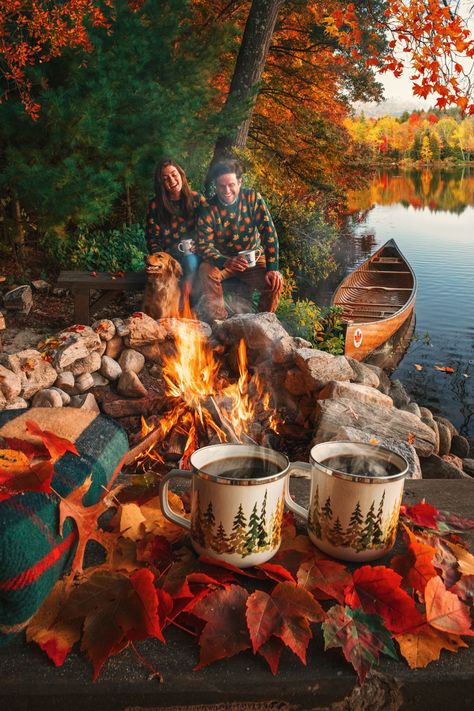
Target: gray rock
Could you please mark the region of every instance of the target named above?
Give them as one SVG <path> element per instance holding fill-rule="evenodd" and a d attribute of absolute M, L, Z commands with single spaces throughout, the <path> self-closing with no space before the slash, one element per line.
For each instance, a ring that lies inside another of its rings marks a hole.
<path fill-rule="evenodd" d="M 434 450 L 435 437 L 433 431 L 414 415 L 397 409 L 370 405 L 345 398 L 335 400 L 319 400 L 316 404 L 316 431 L 319 441 L 332 438 L 341 426 L 354 427 L 370 433 L 376 433 L 377 438 L 388 437 L 405 442 L 414 437 L 413 445 L 419 456 L 429 456 Z"/>
<path fill-rule="evenodd" d="M 119 318 L 112 319 L 116 329 L 116 334 L 117 336 L 122 338 L 128 335 L 129 335 L 130 331 L 129 327 L 125 324 L 123 320 Z"/>
<path fill-rule="evenodd" d="M 330 381 L 319 392 L 317 396 L 318 400 L 333 398 L 334 399 L 344 398 L 351 399 L 368 404 L 373 404 L 381 407 L 392 408 L 393 404 L 392 400 L 389 396 L 385 395 L 373 387 L 371 387 L 357 383 L 348 382 Z"/>
<path fill-rule="evenodd" d="M 30 311 L 33 305 L 33 300 L 31 287 L 28 285 L 23 285 L 11 290 L 4 294 L 3 304 L 6 309 L 16 311 L 27 315 Z"/>
<path fill-rule="evenodd" d="M 27 349 L 17 353 L 3 356 L 4 365 L 15 373 L 20 378 L 21 384 L 21 389 L 20 394 L 25 400 L 29 400 L 35 393 L 43 389 L 48 388 L 56 382 L 57 374 L 51 363 L 41 357 L 41 353 L 35 349 Z"/>
<path fill-rule="evenodd" d="M 400 409 L 409 404 L 410 398 L 406 390 L 401 381 L 397 380 L 393 380 L 391 383 L 390 393 L 389 393 L 392 398 L 395 407 L 400 408 Z"/>
<path fill-rule="evenodd" d="M 276 315 L 272 313 L 265 313 L 247 314 L 239 314 L 223 321 L 216 322 L 213 332 L 214 336 L 220 341 L 228 345 L 236 345 L 243 338 L 248 347 L 258 351 L 266 351 L 269 356 L 275 345 L 280 339 L 288 337 L 288 333 L 281 324 Z"/>
<path fill-rule="evenodd" d="M 441 416 L 434 416 L 435 421 L 443 423 L 449 430 L 452 436 L 459 434 L 455 426 L 448 419 Z"/>
<path fill-rule="evenodd" d="M 51 287 L 51 285 L 46 281 L 42 279 L 38 279 L 31 282 L 32 285 L 36 292 L 45 293 L 49 291 Z"/>
<path fill-rule="evenodd" d="M 439 434 L 438 427 L 435 421 L 431 418 L 425 417 L 420 417 L 421 421 L 429 427 L 431 428 L 435 436 L 434 450 L 433 453 L 438 455 L 439 451 Z"/>
<path fill-rule="evenodd" d="M 75 385 L 75 378 L 72 372 L 65 371 L 65 372 L 59 374 L 54 384 L 57 388 L 69 394 L 76 394 Z"/>
<path fill-rule="evenodd" d="M 100 374 L 106 378 L 111 381 L 115 381 L 120 377 L 122 373 L 122 369 L 117 361 L 107 355 L 103 355 L 101 361 Z"/>
<path fill-rule="evenodd" d="M 96 400 L 92 393 L 88 393 L 85 395 L 76 395 L 71 398 L 71 406 L 78 409 L 89 410 L 96 412 L 100 415 L 100 410 Z"/>
<path fill-rule="evenodd" d="M 66 370 L 73 372 L 76 376 L 82 372 L 93 372 L 90 370 L 88 371 L 90 356 L 99 351 L 102 347 L 100 338 L 89 326 L 81 326 L 79 331 L 75 330 L 79 327 L 72 327 L 60 333 L 57 337 L 60 343 L 53 357 L 53 365 L 59 373 Z"/>
<path fill-rule="evenodd" d="M 301 372 L 298 368 L 290 368 L 287 372 L 286 376 L 284 380 L 284 386 L 289 393 L 295 396 L 299 396 L 309 391 L 308 390 Z"/>
<path fill-rule="evenodd" d="M 93 383 L 93 387 L 101 387 L 108 386 L 109 384 L 109 380 L 97 372 L 95 372 L 91 374 Z"/>
<path fill-rule="evenodd" d="M 420 460 L 423 478 L 430 479 L 460 479 L 469 478 L 469 475 L 465 473 L 460 469 L 449 462 L 434 454 Z"/>
<path fill-rule="evenodd" d="M 451 432 L 444 422 L 437 420 L 435 420 L 438 431 L 439 437 L 439 446 L 438 453 L 440 457 L 449 453 L 451 449 L 451 445 L 452 437 Z"/>
<path fill-rule="evenodd" d="M 420 411 L 421 415 L 420 416 L 425 418 L 433 420 L 433 416 L 431 410 L 428 409 L 428 408 L 421 406 L 420 407 Z"/>
<path fill-rule="evenodd" d="M 168 354 L 167 342 L 169 345 L 169 342 L 163 341 L 156 341 L 154 343 L 136 347 L 139 352 L 145 357 L 146 361 L 150 361 L 154 363 L 161 363 L 164 355 Z"/>
<path fill-rule="evenodd" d="M 116 332 L 116 327 L 112 320 L 106 319 L 102 319 L 93 323 L 91 327 L 94 332 L 97 333 L 102 341 L 109 341 L 115 336 Z"/>
<path fill-rule="evenodd" d="M 118 381 L 117 388 L 118 393 L 127 397 L 140 397 L 146 395 L 147 391 L 141 382 L 137 374 L 132 371 L 123 371 Z"/>
<path fill-rule="evenodd" d="M 9 410 L 20 409 L 24 409 L 28 408 L 28 402 L 24 399 L 20 397 L 19 397 L 14 400 L 6 404 L 4 408 L 2 409 Z"/>
<path fill-rule="evenodd" d="M 375 370 L 367 365 L 352 358 L 346 357 L 353 371 L 354 377 L 350 379 L 356 383 L 375 388 L 378 388 L 380 383 L 380 378 Z"/>
<path fill-rule="evenodd" d="M 61 397 L 59 393 L 56 389 L 48 388 L 40 391 L 35 394 L 32 399 L 32 407 L 48 407 L 59 408 L 63 406 L 63 402 Z"/>
<path fill-rule="evenodd" d="M 57 392 L 61 398 L 63 407 L 69 405 L 70 403 L 71 398 L 70 394 L 69 394 L 63 390 L 55 386 L 54 386 L 50 389 Z"/>
<path fill-rule="evenodd" d="M 138 312 L 126 320 L 125 324 L 130 333 L 124 339 L 125 343 L 128 347 L 135 348 L 138 346 L 146 345 L 158 340 L 165 340 L 167 333 L 165 328 L 149 316 L 142 312 Z"/>
<path fill-rule="evenodd" d="M 460 435 L 456 434 L 452 437 L 451 444 L 451 448 L 450 453 L 455 455 L 463 459 L 468 457 L 470 448 L 469 441 L 464 437 Z M 1 388 L 1 382 L 0 385 Z"/>
<path fill-rule="evenodd" d="M 145 357 L 139 352 L 132 349 L 128 348 L 123 350 L 118 361 L 119 364 L 123 371 L 129 370 L 134 372 L 138 374 L 143 368 L 145 364 Z"/>
<path fill-rule="evenodd" d="M 94 385 L 93 379 L 91 373 L 83 373 L 76 377 L 75 383 L 75 387 L 79 394 L 85 393 L 88 390 Z"/>
<path fill-rule="evenodd" d="M 124 347 L 123 338 L 117 335 L 112 338 L 111 340 L 106 343 L 105 355 L 114 359 L 116 359 L 119 355 Z"/>
<path fill-rule="evenodd" d="M 16 373 L 0 364 L 0 397 L 4 399 L 6 403 L 16 399 L 20 394 L 22 387 L 21 379 Z"/>
<path fill-rule="evenodd" d="M 325 352 L 314 349 L 304 348 L 296 351 L 294 356 L 296 365 L 302 372 L 307 389 L 311 391 L 319 390 L 330 381 L 334 380 L 341 381 L 349 381 L 353 376 L 353 371 L 345 356 L 335 356 Z"/>
<path fill-rule="evenodd" d="M 98 370 L 101 366 L 101 355 L 99 351 L 93 352 L 85 358 L 76 360 L 68 366 L 67 366 L 66 370 L 73 373 L 73 375 L 78 376 L 85 374 L 89 374 Z"/>
<path fill-rule="evenodd" d="M 302 348 L 311 348 L 311 343 L 300 337 L 295 337 L 287 336 L 280 339 L 274 346 L 272 352 L 272 359 L 275 364 L 291 364 L 294 360 L 293 356 L 295 351 Z"/>
<path fill-rule="evenodd" d="M 408 468 L 407 478 L 418 479 L 422 479 L 422 473 L 419 458 L 414 447 L 406 442 L 394 439 L 390 437 L 379 437 L 375 431 L 371 432 L 366 431 L 353 427 L 342 427 L 334 433 L 332 440 L 339 441 L 345 441 L 365 443 L 377 443 L 381 446 L 400 455 L 405 458 L 408 464 Z M 320 441 L 316 436 L 315 444 Z"/>
<path fill-rule="evenodd" d="M 416 415 L 416 416 L 421 418 L 421 410 L 417 403 L 413 401 L 410 401 L 406 407 L 407 408 L 402 408 L 409 412 Z"/>
<path fill-rule="evenodd" d="M 467 474 L 472 477 L 474 477 L 474 459 L 468 458 L 463 459 L 463 464 L 464 472 Z"/>

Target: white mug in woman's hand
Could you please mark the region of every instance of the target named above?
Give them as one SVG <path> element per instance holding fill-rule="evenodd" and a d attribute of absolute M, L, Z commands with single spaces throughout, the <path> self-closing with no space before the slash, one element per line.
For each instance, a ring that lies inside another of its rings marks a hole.
<path fill-rule="evenodd" d="M 184 255 L 188 255 L 192 253 L 193 241 L 193 240 L 189 238 L 190 239 L 185 239 L 180 242 L 179 242 L 177 246 L 179 251 L 183 253 Z"/>
<path fill-rule="evenodd" d="M 258 249 L 245 250 L 238 252 L 239 256 L 242 256 L 246 261 L 249 268 L 255 267 L 258 260 L 264 251 L 260 248 L 256 248 Z"/>

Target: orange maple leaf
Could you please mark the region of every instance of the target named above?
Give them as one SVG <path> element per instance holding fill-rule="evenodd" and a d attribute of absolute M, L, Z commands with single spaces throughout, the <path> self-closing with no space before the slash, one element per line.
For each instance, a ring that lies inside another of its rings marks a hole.
<path fill-rule="evenodd" d="M 426 624 L 414 632 L 410 632 L 394 636 L 400 647 L 400 652 L 406 660 L 410 668 L 424 668 L 431 662 L 439 659 L 442 648 L 454 652 L 458 652 L 459 648 L 468 646 L 459 635 L 454 634 L 436 629 Z"/>
<path fill-rule="evenodd" d="M 464 603 L 462 603 L 456 595 L 446 590 L 443 582 L 439 576 L 430 579 L 427 583 L 425 588 L 426 616 L 427 621 L 432 627 L 445 632 L 461 635 L 465 635 L 474 636 L 474 632 L 470 630 L 471 624 L 469 609 Z"/>

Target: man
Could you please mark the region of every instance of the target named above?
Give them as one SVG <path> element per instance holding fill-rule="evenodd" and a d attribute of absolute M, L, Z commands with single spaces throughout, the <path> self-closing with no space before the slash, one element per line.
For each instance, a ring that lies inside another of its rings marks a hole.
<path fill-rule="evenodd" d="M 238 279 L 250 295 L 256 290 L 260 295 L 258 311 L 274 312 L 277 308 L 283 286 L 283 278 L 278 269 L 278 237 L 269 211 L 261 195 L 253 189 L 242 188 L 242 168 L 238 161 L 226 160 L 216 164 L 211 172 L 217 194 L 200 208 L 197 221 L 198 251 L 202 260 L 199 273 L 208 320 L 225 319 L 228 315 L 224 304 L 222 282 L 230 278 Z M 250 266 L 245 257 L 239 253 L 248 250 L 263 251 L 255 266 Z"/>

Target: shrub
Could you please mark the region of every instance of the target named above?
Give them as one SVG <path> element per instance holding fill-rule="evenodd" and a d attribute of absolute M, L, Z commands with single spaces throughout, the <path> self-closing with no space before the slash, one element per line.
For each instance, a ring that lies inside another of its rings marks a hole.
<path fill-rule="evenodd" d="M 144 258 L 147 252 L 143 226 L 137 224 L 130 226 L 125 226 L 121 229 L 99 230 L 80 228 L 74 233 L 60 240 L 51 237 L 44 243 L 47 250 L 59 263 L 60 267 L 82 269 L 88 271 L 137 271 L 142 269 L 144 264 Z"/>

